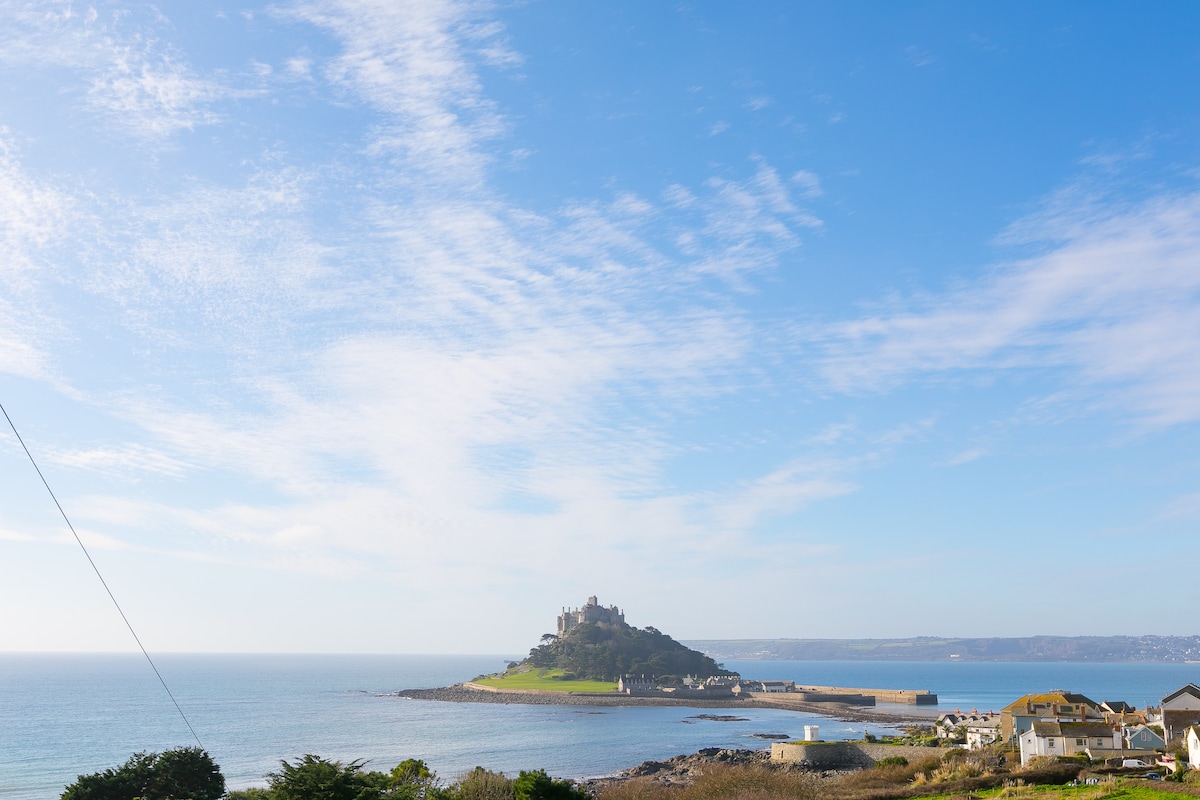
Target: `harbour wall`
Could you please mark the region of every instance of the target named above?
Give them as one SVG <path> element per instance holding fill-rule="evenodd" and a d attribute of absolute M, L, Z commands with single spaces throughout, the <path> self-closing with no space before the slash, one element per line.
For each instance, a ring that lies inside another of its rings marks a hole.
<path fill-rule="evenodd" d="M 902 756 L 911 762 L 930 756 L 940 757 L 954 748 L 883 744 L 864 742 L 832 742 L 786 743 L 776 742 L 771 745 L 771 761 L 801 763 L 813 769 L 843 769 L 870 768 L 884 758 Z"/>
<path fill-rule="evenodd" d="M 855 688 L 828 686 L 802 686 L 797 684 L 796 691 L 821 695 L 850 695 L 869 696 L 874 698 L 874 702 L 916 705 L 937 705 L 938 701 L 937 695 L 926 690 L 909 690 L 887 689 Z"/>

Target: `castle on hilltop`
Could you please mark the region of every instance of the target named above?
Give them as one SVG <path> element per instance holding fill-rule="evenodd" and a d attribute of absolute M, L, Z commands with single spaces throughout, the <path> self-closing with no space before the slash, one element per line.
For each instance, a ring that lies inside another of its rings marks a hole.
<path fill-rule="evenodd" d="M 560 638 L 577 626 L 584 623 L 595 623 L 615 625 L 624 625 L 624 614 L 614 605 L 606 608 L 599 605 L 596 596 L 589 596 L 586 604 L 581 608 L 570 610 L 564 607 L 562 614 L 557 619 L 557 634 Z"/>

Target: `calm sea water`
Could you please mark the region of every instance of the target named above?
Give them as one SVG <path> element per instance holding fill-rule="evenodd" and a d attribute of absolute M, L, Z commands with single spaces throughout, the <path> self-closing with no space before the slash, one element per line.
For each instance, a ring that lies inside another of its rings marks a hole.
<path fill-rule="evenodd" d="M 801 735 L 804 724 L 820 724 L 823 738 L 858 738 L 864 725 L 768 709 L 738 712 L 745 722 L 718 722 L 691 718 L 701 710 L 646 707 L 605 708 L 439 703 L 388 697 L 390 691 L 446 685 L 501 668 L 507 656 L 472 656 L 160 655 L 156 661 L 207 749 L 219 763 L 232 789 L 265 784 L 264 774 L 307 752 L 341 760 L 366 759 L 373 768 L 387 769 L 405 758 L 422 758 L 447 779 L 478 765 L 509 772 L 540 767 L 558 776 L 579 777 L 608 774 L 648 759 L 660 759 L 706 747 L 766 747 L 753 733 Z M 64 655 L 0 654 L 0 796 L 6 800 L 54 799 L 77 776 L 120 764 L 134 752 L 192 744 L 187 730 L 141 655 Z M 1200 677 L 1200 665 L 1126 664 L 1025 664 L 727 661 L 725 665 L 749 677 L 793 679 L 816 684 L 928 689 L 939 694 L 942 708 L 998 708 L 1027 692 L 1065 687 L 1100 700 L 1119 699 L 1142 706 Z"/>

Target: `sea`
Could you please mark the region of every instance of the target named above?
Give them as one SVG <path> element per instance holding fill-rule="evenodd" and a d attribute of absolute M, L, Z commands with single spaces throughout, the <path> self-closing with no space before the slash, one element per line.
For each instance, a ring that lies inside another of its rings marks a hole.
<path fill-rule="evenodd" d="M 402 698 L 390 694 L 402 689 L 445 686 L 500 669 L 514 656 L 165 654 L 154 661 L 203 746 L 219 764 L 231 790 L 263 785 L 280 763 L 309 753 L 386 771 L 406 758 L 420 758 L 447 782 L 477 765 L 515 775 L 521 769 L 543 769 L 558 777 L 582 778 L 609 775 L 647 760 L 659 760 L 709 747 L 744 748 L 768 747 L 764 733 L 800 738 L 805 725 L 819 725 L 822 739 L 861 739 L 864 732 L 887 733 L 890 726 L 770 709 L 698 709 L 674 707 L 602 707 L 438 702 Z M 197 744 L 171 700 L 141 654 L 0 654 L 0 797 L 4 800 L 49 800 L 78 776 L 123 764 L 131 754 Z M 844 662 L 726 661 L 724 665 L 748 678 L 795 680 L 803 684 L 931 690 L 940 696 L 937 711 L 997 710 L 1025 693 L 1060 688 L 1085 694 L 1097 701 L 1122 700 L 1143 708 L 1189 682 L 1200 682 L 1200 664 L 1114 663 Z"/>

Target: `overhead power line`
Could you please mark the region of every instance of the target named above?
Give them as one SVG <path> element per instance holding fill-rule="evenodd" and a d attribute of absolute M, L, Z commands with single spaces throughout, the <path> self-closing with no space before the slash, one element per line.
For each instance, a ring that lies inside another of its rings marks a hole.
<path fill-rule="evenodd" d="M 113 593 L 72 524 L 33 456 L 4 407 L 0 403 L 0 410 L 3 414 L 65 522 L 111 600 L 139 648 L 193 737 L 202 750 L 203 745 L 183 710 L 168 686 Z"/>

